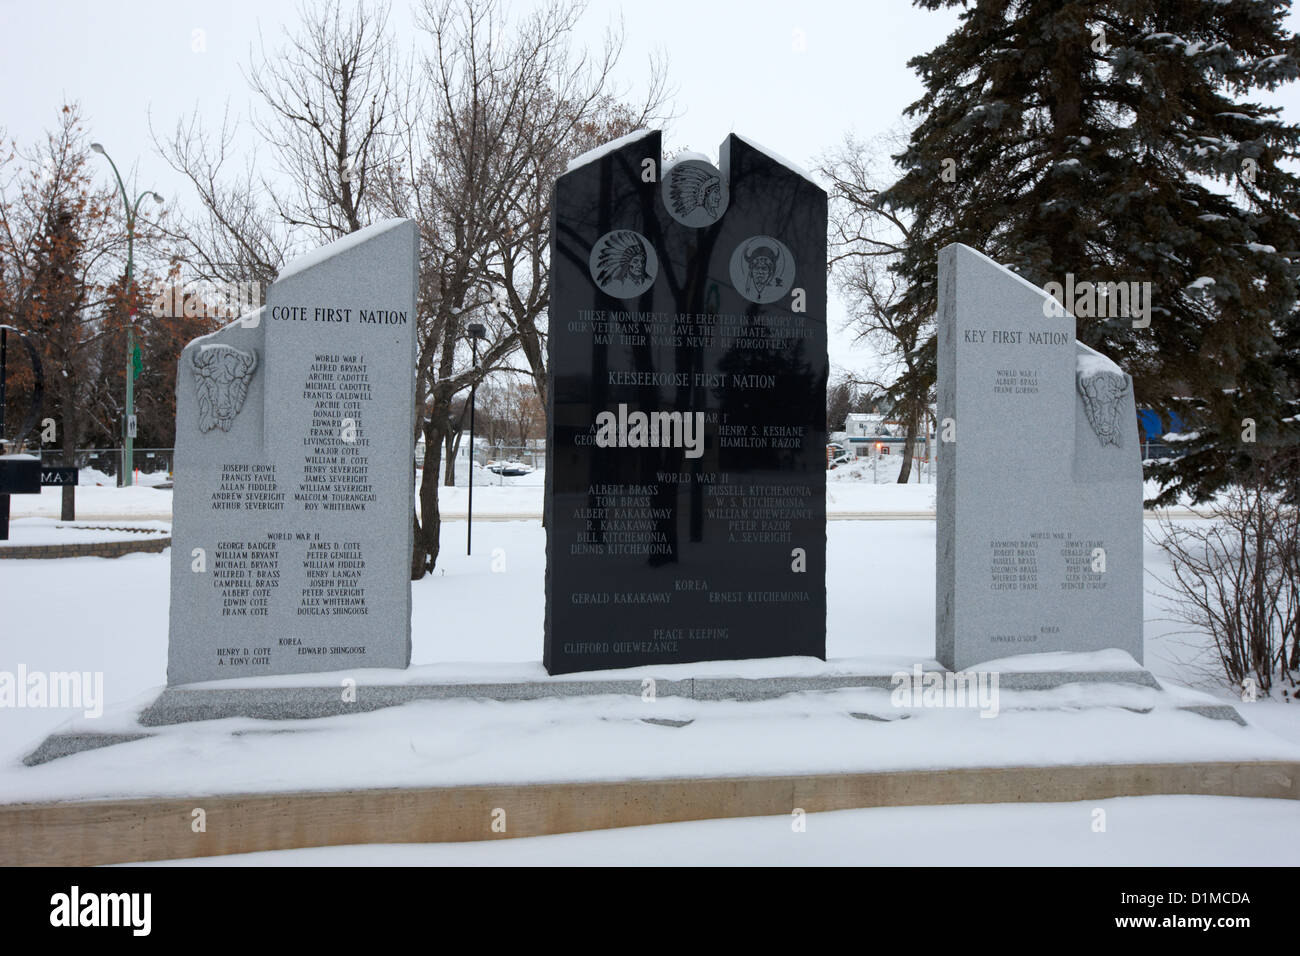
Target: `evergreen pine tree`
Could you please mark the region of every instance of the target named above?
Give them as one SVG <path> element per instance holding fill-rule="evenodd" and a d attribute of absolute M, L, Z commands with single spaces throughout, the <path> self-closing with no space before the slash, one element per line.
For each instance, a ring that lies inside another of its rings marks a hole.
<path fill-rule="evenodd" d="M 1297 283 L 1300 267 L 1300 179 L 1288 168 L 1300 145 L 1300 128 L 1249 97 L 1300 77 L 1300 38 L 1283 28 L 1291 0 L 977 0 L 963 13 L 960 25 L 939 47 L 910 61 L 927 91 L 908 111 L 920 121 L 899 161 L 906 172 L 884 195 L 884 202 L 914 218 L 911 239 L 898 267 L 910 287 L 900 309 L 935 314 L 937 250 L 963 241 L 1041 286 L 1073 274 L 1076 282 L 1151 282 L 1151 326 L 1134 329 L 1133 318 L 1078 315 L 1078 338 L 1120 362 L 1134 377 L 1138 405 L 1187 422 L 1177 457 L 1156 463 L 1148 473 L 1165 484 L 1159 503 L 1184 493 L 1199 501 L 1300 442 Z M 937 9 L 962 0 L 914 0 L 919 7 Z"/>

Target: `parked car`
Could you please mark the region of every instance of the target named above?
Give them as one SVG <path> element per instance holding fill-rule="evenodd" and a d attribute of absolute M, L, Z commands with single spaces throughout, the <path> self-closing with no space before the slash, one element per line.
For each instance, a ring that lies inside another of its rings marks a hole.
<path fill-rule="evenodd" d="M 517 461 L 490 461 L 484 467 L 490 472 L 505 477 L 517 477 L 531 474 L 535 469 L 525 463 Z"/>

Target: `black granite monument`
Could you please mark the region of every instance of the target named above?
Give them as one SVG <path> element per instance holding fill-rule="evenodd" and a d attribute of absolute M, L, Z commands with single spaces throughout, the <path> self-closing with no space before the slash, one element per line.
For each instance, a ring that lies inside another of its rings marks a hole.
<path fill-rule="evenodd" d="M 719 168 L 693 154 L 663 163 L 659 131 L 627 137 L 579 160 L 556 183 L 549 332 L 551 414 L 547 450 L 548 525 L 544 664 L 551 674 L 615 667 L 795 655 L 825 657 L 826 194 L 805 175 L 734 134 L 722 144 Z"/>

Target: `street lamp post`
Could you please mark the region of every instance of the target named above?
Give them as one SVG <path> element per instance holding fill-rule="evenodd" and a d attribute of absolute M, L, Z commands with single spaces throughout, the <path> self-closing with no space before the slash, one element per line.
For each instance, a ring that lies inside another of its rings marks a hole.
<path fill-rule="evenodd" d="M 146 196 L 161 204 L 165 199 L 154 191 L 142 191 L 136 198 L 134 204 L 130 202 L 126 188 L 116 165 L 100 143 L 91 143 L 91 149 L 108 159 L 117 180 L 125 211 L 128 241 L 128 258 L 126 276 L 126 291 L 130 300 L 128 318 L 127 341 L 125 410 L 123 424 L 123 458 L 121 472 L 121 486 L 133 485 L 133 444 L 135 435 L 134 380 L 138 372 L 135 358 L 134 324 L 135 304 L 132 286 L 133 276 L 133 246 L 136 216 L 141 202 Z"/>
<path fill-rule="evenodd" d="M 477 382 L 472 380 L 471 391 L 469 464 L 468 506 L 467 511 L 467 556 L 471 554 L 472 536 L 472 513 L 474 450 L 475 407 Z M 467 326 L 467 333 L 471 341 L 473 353 L 473 371 L 477 372 L 477 347 L 478 341 L 486 337 L 486 329 L 481 323 L 472 323 Z"/>

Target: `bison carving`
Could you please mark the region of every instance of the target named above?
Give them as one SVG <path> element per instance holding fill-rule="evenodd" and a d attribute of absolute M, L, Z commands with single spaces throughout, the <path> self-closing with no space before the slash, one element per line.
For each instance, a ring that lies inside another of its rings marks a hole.
<path fill-rule="evenodd" d="M 207 433 L 215 428 L 227 433 L 244 404 L 251 378 L 257 366 L 257 354 L 251 351 L 246 352 L 228 345 L 213 344 L 202 346 L 191 354 L 191 364 L 195 377 L 198 402 L 200 432 Z"/>
<path fill-rule="evenodd" d="M 1122 446 L 1121 418 L 1122 402 L 1129 389 L 1128 378 L 1122 374 L 1108 371 L 1101 371 L 1086 375 L 1081 373 L 1077 377 L 1077 386 L 1082 399 L 1087 419 L 1102 445 Z"/>

